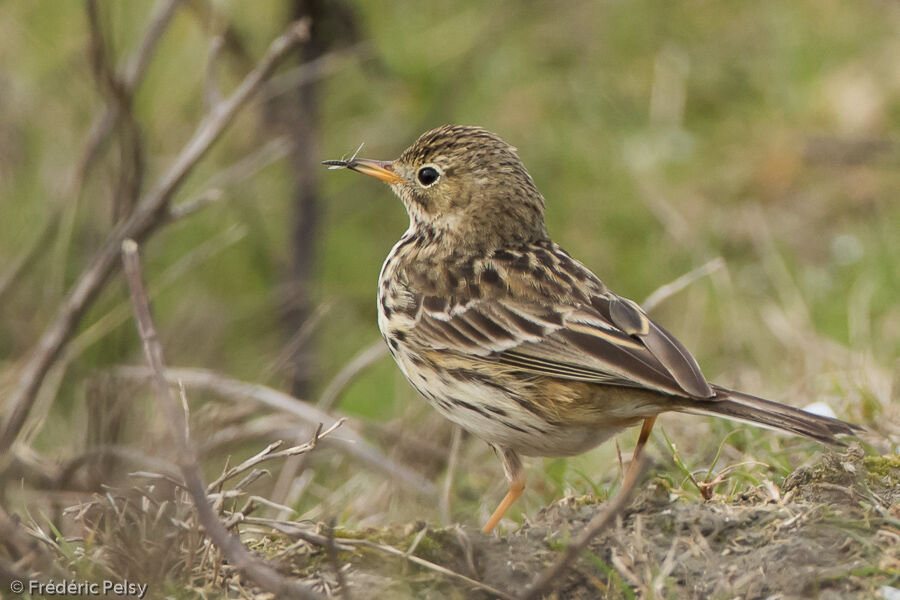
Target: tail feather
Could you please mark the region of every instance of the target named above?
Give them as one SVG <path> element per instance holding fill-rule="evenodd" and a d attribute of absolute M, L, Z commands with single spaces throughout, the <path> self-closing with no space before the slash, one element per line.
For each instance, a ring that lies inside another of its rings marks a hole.
<path fill-rule="evenodd" d="M 716 416 L 782 431 L 790 432 L 812 438 L 824 443 L 835 445 L 844 445 L 835 437 L 842 434 L 851 435 L 864 431 L 862 427 L 833 418 L 814 414 L 782 404 L 714 385 L 716 395 L 713 399 L 686 401 L 677 410 L 690 413 Z"/>

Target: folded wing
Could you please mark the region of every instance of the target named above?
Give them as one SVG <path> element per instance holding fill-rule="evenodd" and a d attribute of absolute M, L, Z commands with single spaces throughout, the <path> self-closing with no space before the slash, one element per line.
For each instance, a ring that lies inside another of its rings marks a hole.
<path fill-rule="evenodd" d="M 582 289 L 580 296 L 590 302 L 549 300 L 568 295 L 514 294 L 509 291 L 527 289 L 527 285 L 508 280 L 500 292 L 470 297 L 458 294 L 451 296 L 422 296 L 417 322 L 410 330 L 411 341 L 426 348 L 455 352 L 488 361 L 493 361 L 532 373 L 554 377 L 612 385 L 649 388 L 663 393 L 700 399 L 713 398 L 714 392 L 703 376 L 694 358 L 671 334 L 650 319 L 637 304 L 607 291 L 601 284 Z M 506 278 L 525 277 L 510 269 L 504 273 Z"/>

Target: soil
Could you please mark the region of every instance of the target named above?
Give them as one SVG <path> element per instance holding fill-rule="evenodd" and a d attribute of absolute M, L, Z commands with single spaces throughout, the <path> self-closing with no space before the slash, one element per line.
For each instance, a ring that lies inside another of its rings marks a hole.
<path fill-rule="evenodd" d="M 699 502 L 670 493 L 661 480 L 649 480 L 614 525 L 598 535 L 545 598 L 586 599 L 602 598 L 793 599 L 893 598 L 900 581 L 900 456 L 866 457 L 857 445 L 842 453 L 826 454 L 811 467 L 799 469 L 786 479 L 780 490 L 771 485 L 758 487 L 738 496 Z M 323 549 L 310 546 L 290 556 L 282 566 L 336 597 L 341 597 L 335 567 L 337 563 L 354 600 L 373 598 L 489 598 L 498 597 L 454 576 L 417 565 L 383 550 L 384 544 L 405 552 L 415 543 L 413 555 L 517 597 L 604 505 L 589 498 L 565 498 L 550 505 L 517 531 L 499 538 L 461 527 L 422 531 L 424 523 L 397 529 L 337 532 L 337 561 Z"/>

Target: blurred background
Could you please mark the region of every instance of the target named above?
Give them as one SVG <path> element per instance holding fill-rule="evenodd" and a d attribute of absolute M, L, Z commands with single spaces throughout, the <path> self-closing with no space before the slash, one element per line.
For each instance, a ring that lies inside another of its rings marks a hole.
<path fill-rule="evenodd" d="M 382 261 L 407 226 L 407 215 L 387 187 L 352 173 L 328 171 L 319 162 L 352 154 L 393 159 L 423 131 L 444 123 L 481 124 L 515 145 L 547 200 L 547 225 L 554 238 L 621 294 L 642 302 L 661 286 L 707 264 L 701 275 L 656 303 L 652 314 L 693 350 L 709 379 L 797 406 L 822 403 L 842 418 L 869 426 L 882 450 L 897 446 L 900 341 L 900 4 L 884 1 L 634 2 L 390 2 L 306 0 L 212 1 L 173 2 L 0 2 L 0 393 L 7 400 L 20 385 L 21 372 L 67 295 L 115 227 L 157 185 L 214 103 L 229 94 L 293 19 L 310 17 L 310 35 L 261 89 L 171 197 L 173 211 L 140 245 L 156 323 L 169 366 L 209 369 L 233 379 L 264 384 L 315 405 L 329 388 L 326 408 L 390 460 L 442 488 L 453 443 L 453 430 L 418 397 L 377 345 L 375 286 Z M 42 384 L 15 444 L 16 460 L 4 463 L 4 501 L 10 509 L 53 515 L 140 467 L 138 456 L 171 460 L 165 425 L 147 387 L 115 375 L 115 367 L 144 364 L 123 278 L 116 270 L 87 306 Z M 325 447 L 288 471 L 275 463 L 251 490 L 292 509 L 291 518 L 331 519 L 347 526 L 441 519 L 478 525 L 501 497 L 506 484 L 486 445 L 463 435 L 447 491 L 420 494 L 347 454 Z M 678 493 L 693 494 L 684 471 L 759 461 L 734 471 L 718 490 L 724 493 L 783 476 L 820 448 L 815 443 L 694 417 L 664 416 L 652 440 L 658 473 Z M 290 433 L 293 421 L 255 402 L 188 390 L 193 431 L 208 478 Z M 578 458 L 529 460 L 529 488 L 509 518 L 520 521 L 563 494 L 609 494 L 621 472 L 614 443 Z M 362 351 L 364 365 L 343 385 L 333 379 Z M 160 28 L 158 45 L 141 51 L 154 22 Z M 627 457 L 636 435 L 630 432 L 618 441 Z M 91 453 L 98 448 L 127 449 L 131 454 Z"/>

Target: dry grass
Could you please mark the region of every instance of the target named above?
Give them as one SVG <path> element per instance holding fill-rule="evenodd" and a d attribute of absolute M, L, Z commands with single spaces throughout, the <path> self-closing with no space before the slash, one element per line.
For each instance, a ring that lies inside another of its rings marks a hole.
<path fill-rule="evenodd" d="M 81 5 L 10 4 L 0 8 L 0 53 L 15 79 L 0 119 L 0 201 L 10 217 L 0 222 L 3 267 L 0 279 L 3 423 L 20 425 L 10 452 L 0 454 L 0 595 L 17 579 L 127 579 L 151 584 L 150 598 L 269 598 L 210 542 L 182 480 L 180 455 L 140 366 L 140 347 L 119 279 L 88 280 L 98 248 L 117 248 L 123 231 L 110 221 L 150 198 L 157 207 L 147 248 L 148 291 L 171 366 L 165 376 L 185 385 L 191 436 L 215 515 L 269 566 L 329 598 L 515 597 L 560 555 L 617 492 L 634 433 L 573 459 L 530 460 L 527 491 L 491 538 L 476 531 L 507 487 L 487 446 L 454 430 L 416 396 L 376 344 L 371 287 L 380 260 L 404 226 L 402 210 L 354 180 L 327 181 L 317 293 L 321 308 L 300 331 L 285 336 L 278 313 L 287 204 L 285 137 L 262 134 L 260 104 L 201 162 L 189 132 L 204 131 L 202 115 L 251 69 L 282 16 L 275 3 L 231 4 L 172 2 L 133 12 L 95 2 L 81 31 Z M 693 348 L 710 379 L 800 407 L 815 403 L 869 429 L 859 445 L 835 454 L 809 441 L 719 421 L 669 414 L 661 419 L 649 449 L 655 461 L 635 500 L 570 563 L 547 598 L 877 597 L 882 586 L 900 587 L 900 514 L 897 268 L 897 131 L 896 7 L 808 3 L 686 8 L 652 2 L 561 4 L 553 18 L 510 1 L 486 16 L 477 1 L 426 11 L 360 4 L 373 37 L 318 63 L 293 67 L 259 90 L 270 99 L 300 82 L 332 77 L 322 116 L 325 159 L 361 142 L 386 158 L 435 120 L 476 122 L 495 128 L 517 145 L 546 196 L 552 234 L 623 294 L 647 298 L 657 318 Z M 286 394 L 284 359 L 311 331 L 319 333 L 322 393 L 300 400 Z M 312 453 L 282 452 L 275 439 L 293 447 L 348 416 Z M 20 421 L 7 401 L 31 373 L 29 415 Z M 36 343 L 56 322 L 67 334 L 47 347 Z M 149 196 L 151 179 L 171 185 Z"/>
<path fill-rule="evenodd" d="M 741 426 L 679 418 L 665 421 L 663 430 L 653 438 L 662 463 L 655 466 L 639 497 L 627 507 L 615 527 L 599 536 L 553 584 L 561 597 L 666 598 L 757 596 L 775 592 L 868 598 L 884 585 L 896 587 L 900 528 L 900 459 L 887 453 L 898 433 L 893 405 L 879 402 L 877 389 L 890 389 L 889 373 L 870 364 L 837 381 L 843 395 L 832 397 L 831 408 L 863 422 L 868 410 L 887 417 L 870 427 L 868 452 L 856 445 L 844 454 L 817 454 L 817 444 Z M 335 453 L 341 446 L 322 447 L 297 473 L 288 496 L 274 496 L 279 473 L 295 451 L 278 451 L 278 444 L 259 443 L 304 428 L 276 408 L 268 417 L 246 404 L 223 402 L 212 396 L 190 414 L 192 434 L 201 443 L 201 463 L 222 465 L 207 492 L 220 519 L 268 563 L 330 597 L 342 597 L 340 580 L 353 598 L 416 597 L 436 593 L 449 597 L 505 597 L 523 592 L 539 570 L 546 568 L 602 507 L 591 496 L 567 497 L 538 512 L 534 495 L 522 510 L 522 528 L 505 521 L 506 538 L 491 538 L 471 529 L 481 515 L 467 512 L 476 505 L 484 514 L 502 486 L 481 445 L 463 437 L 445 501 L 466 525 L 437 530 L 424 523 L 441 519 L 438 505 L 421 503 L 381 476 L 359 468 L 353 453 Z M 28 484 L 9 492 L 12 503 L 31 507 L 22 524 L 6 523 L 5 568 L 15 577 L 65 576 L 96 580 L 113 577 L 155 583 L 153 594 L 177 593 L 177 597 L 267 597 L 226 562 L 204 534 L 172 456 L 166 456 L 166 435 L 155 417 L 144 423 L 142 452 L 118 444 L 135 425 L 122 400 L 141 393 L 129 377 L 96 377 L 90 402 L 95 407 L 83 454 L 55 470 L 30 452 L 16 454 Z M 449 427 L 424 410 L 414 410 L 387 427 L 364 426 L 391 450 L 390 461 L 434 479 L 448 466 Z M 850 350 L 821 341 L 811 362 L 861 362 Z M 614 494 L 621 467 L 613 465 L 600 479 L 584 475 L 600 498 Z M 531 485 L 543 499 L 562 492 L 532 472 Z M 233 467 L 228 450 L 249 445 L 263 447 Z M 573 466 L 561 481 L 577 490 L 579 478 Z M 338 513 L 346 526 L 335 531 L 323 523 Z M 784 337 L 808 340 L 799 330 Z M 414 524 L 401 516 L 413 510 Z M 471 493 L 483 498 L 474 503 L 466 498 Z M 222 393 L 226 384 L 205 389 Z"/>

